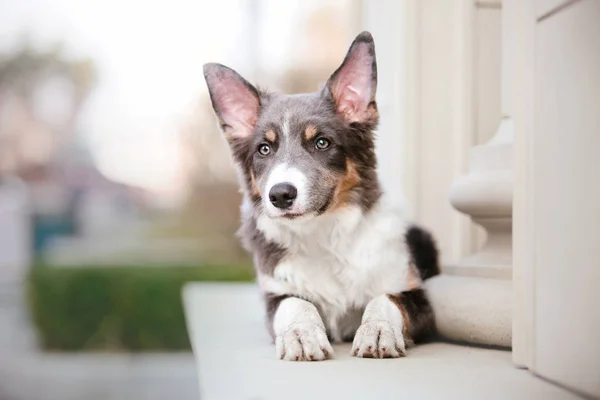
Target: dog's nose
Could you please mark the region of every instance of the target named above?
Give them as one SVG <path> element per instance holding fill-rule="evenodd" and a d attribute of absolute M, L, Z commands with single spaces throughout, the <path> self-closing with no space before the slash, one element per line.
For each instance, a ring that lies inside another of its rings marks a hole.
<path fill-rule="evenodd" d="M 297 196 L 297 189 L 292 185 L 288 183 L 281 183 L 273 186 L 269 193 L 269 198 L 272 204 L 276 207 L 282 209 L 290 208 Z"/>

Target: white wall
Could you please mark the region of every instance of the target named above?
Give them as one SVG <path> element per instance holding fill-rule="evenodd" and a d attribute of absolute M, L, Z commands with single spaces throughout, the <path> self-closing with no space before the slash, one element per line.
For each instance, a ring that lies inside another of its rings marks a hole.
<path fill-rule="evenodd" d="M 472 146 L 483 143 L 492 137 L 501 119 L 500 102 L 500 1 L 450 0 L 382 0 L 374 2 L 363 1 L 363 26 L 374 34 L 377 46 L 379 74 L 378 102 L 381 116 L 378 151 L 382 181 L 398 196 L 404 195 L 413 218 L 433 231 L 438 239 L 444 262 L 453 262 L 474 250 L 483 239 L 467 218 L 453 209 L 447 199 L 452 181 L 466 171 L 468 153 Z"/>
<path fill-rule="evenodd" d="M 365 1 L 362 6 L 362 29 L 369 30 L 374 37 L 378 63 L 378 79 L 377 100 L 380 117 L 380 123 L 378 131 L 377 150 L 379 165 L 379 175 L 386 192 L 392 195 L 399 204 L 405 204 L 404 183 L 405 150 L 404 146 L 406 131 L 405 123 L 406 117 L 406 90 L 405 79 L 406 71 L 404 18 L 406 2 L 401 0 L 381 0 L 374 3 Z"/>
<path fill-rule="evenodd" d="M 597 310 L 598 299 L 597 283 L 600 279 L 600 224 L 600 187 L 598 183 L 600 137 L 598 129 L 600 121 L 600 4 L 597 0 L 508 0 L 507 26 L 515 32 L 506 44 L 515 66 L 506 65 L 509 94 L 504 103 L 515 118 L 517 160 L 515 200 L 515 260 L 513 277 L 515 285 L 515 362 L 528 367 L 536 374 L 594 398 L 600 397 L 600 348 L 597 343 L 600 332 L 600 315 Z M 566 346 L 556 345 L 572 337 Z"/>

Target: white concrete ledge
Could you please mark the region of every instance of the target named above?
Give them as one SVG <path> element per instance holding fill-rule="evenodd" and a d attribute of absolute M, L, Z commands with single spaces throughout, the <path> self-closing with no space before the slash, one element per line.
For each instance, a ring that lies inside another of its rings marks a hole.
<path fill-rule="evenodd" d="M 187 284 L 183 294 L 188 328 L 196 359 L 199 375 L 200 395 L 203 400 L 232 399 L 290 400 L 301 399 L 461 399 L 576 399 L 570 393 L 534 377 L 526 371 L 517 369 L 512 365 L 510 351 L 489 350 L 437 343 L 420 346 L 410 350 L 406 358 L 381 360 L 351 358 L 348 345 L 334 345 L 335 359 L 323 362 L 286 362 L 277 360 L 265 328 L 261 300 L 254 285 L 234 284 Z"/>

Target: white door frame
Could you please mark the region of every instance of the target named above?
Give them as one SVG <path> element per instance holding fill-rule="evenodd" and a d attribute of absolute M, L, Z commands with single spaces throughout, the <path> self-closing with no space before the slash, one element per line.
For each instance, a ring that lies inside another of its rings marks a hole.
<path fill-rule="evenodd" d="M 520 0 L 505 0 L 503 4 L 503 63 L 502 108 L 504 113 L 513 119 L 515 132 L 514 138 L 515 184 L 513 196 L 513 360 L 516 365 L 529 368 L 533 365 L 534 309 L 534 291 L 535 263 L 532 182 L 533 148 L 531 143 L 532 133 L 534 129 L 534 65 L 535 18 L 532 2 Z"/>

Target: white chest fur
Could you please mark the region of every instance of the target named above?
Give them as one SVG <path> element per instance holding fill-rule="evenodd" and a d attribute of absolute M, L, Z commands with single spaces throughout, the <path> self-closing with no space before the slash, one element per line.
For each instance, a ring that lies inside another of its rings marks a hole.
<path fill-rule="evenodd" d="M 258 227 L 270 241 L 280 244 L 287 249 L 285 258 L 274 270 L 273 276 L 258 276 L 263 290 L 279 294 L 292 294 L 306 299 L 314 303 L 321 313 L 325 324 L 335 337 L 343 334 L 345 319 L 354 311 L 362 311 L 368 302 L 378 295 L 400 292 L 408 288 L 409 258 L 404 239 L 406 224 L 402 211 L 381 201 L 370 212 L 363 214 L 359 207 L 352 206 L 306 221 L 278 222 L 265 217 L 258 218 Z"/>

